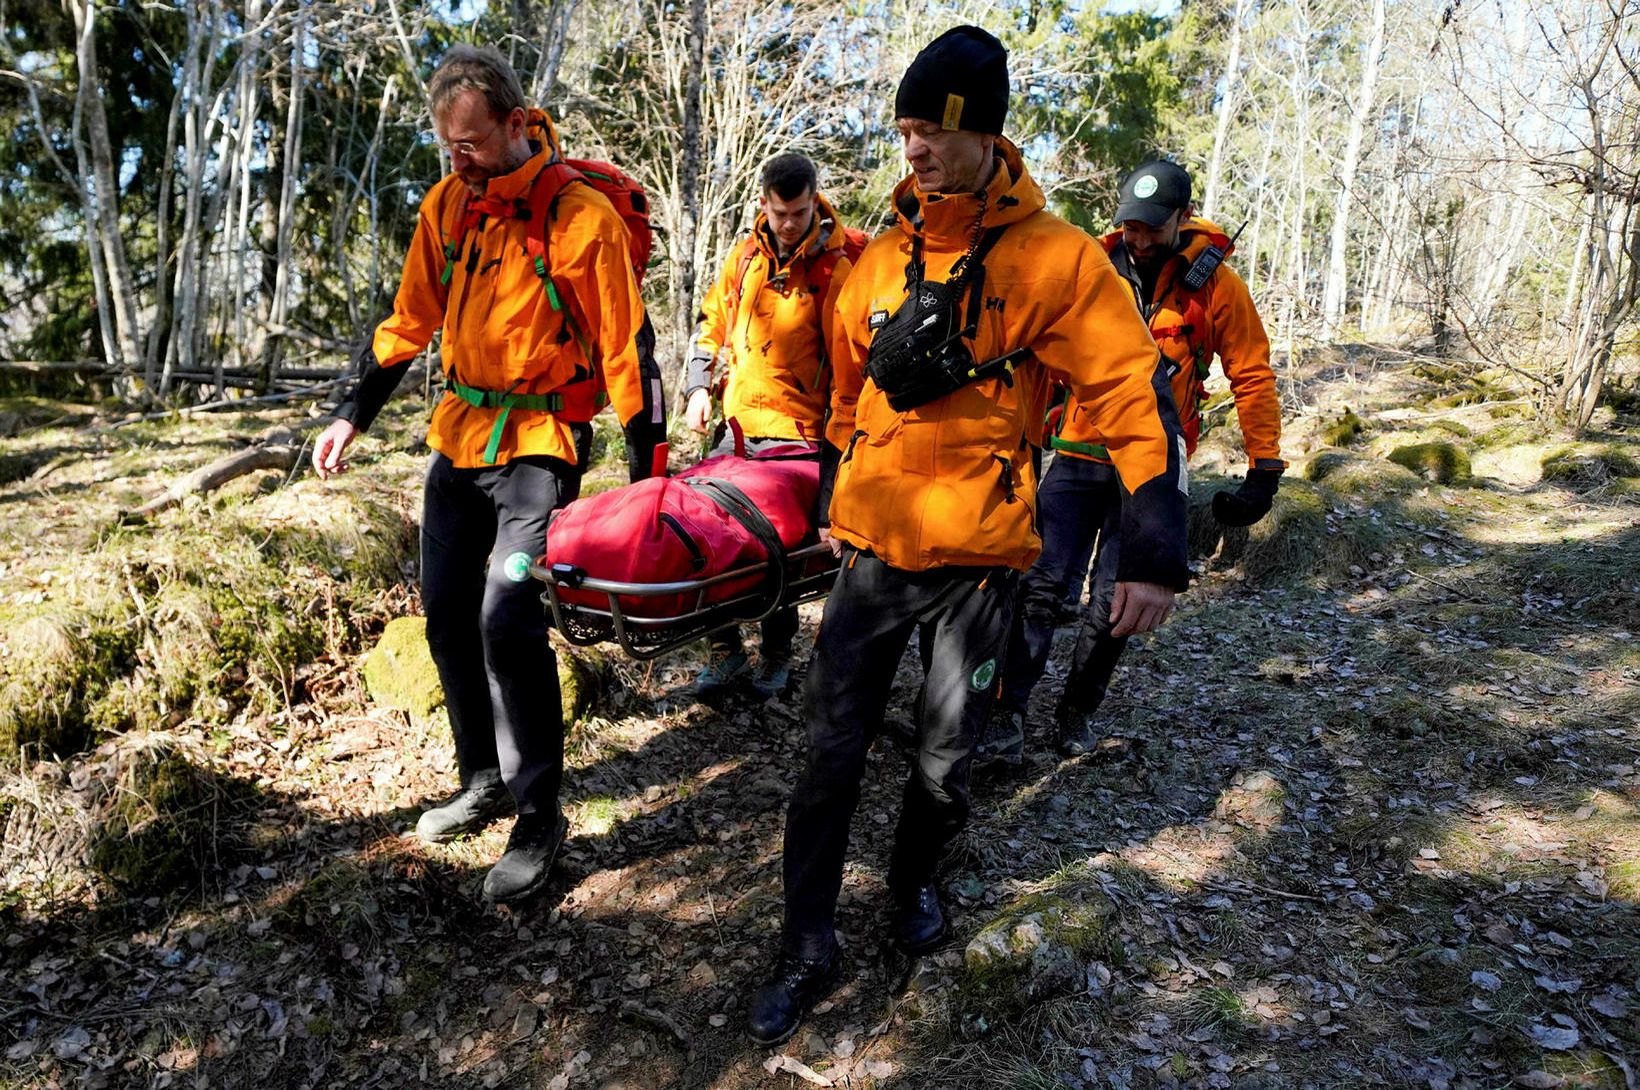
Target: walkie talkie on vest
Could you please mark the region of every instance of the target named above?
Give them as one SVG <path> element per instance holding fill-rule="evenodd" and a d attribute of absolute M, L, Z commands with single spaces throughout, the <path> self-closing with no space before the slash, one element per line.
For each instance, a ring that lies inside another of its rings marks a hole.
<path fill-rule="evenodd" d="M 1197 292 L 1203 288 L 1225 258 L 1228 249 L 1233 247 L 1235 240 L 1245 228 L 1245 223 L 1230 240 L 1227 249 L 1222 249 L 1215 245 L 1211 245 L 1194 260 L 1182 279 L 1182 285 L 1186 291 Z"/>

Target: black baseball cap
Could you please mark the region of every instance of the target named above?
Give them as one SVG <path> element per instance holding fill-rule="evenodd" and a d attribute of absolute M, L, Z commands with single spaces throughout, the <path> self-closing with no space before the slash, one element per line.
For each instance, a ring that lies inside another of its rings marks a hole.
<path fill-rule="evenodd" d="M 1114 221 L 1118 224 L 1135 219 L 1150 226 L 1159 226 L 1177 211 L 1191 204 L 1191 175 L 1175 163 L 1163 160 L 1144 163 L 1132 172 L 1122 183 Z"/>

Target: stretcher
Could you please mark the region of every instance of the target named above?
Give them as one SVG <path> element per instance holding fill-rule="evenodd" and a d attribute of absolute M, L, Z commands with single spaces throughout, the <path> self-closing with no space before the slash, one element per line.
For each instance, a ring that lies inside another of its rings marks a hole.
<path fill-rule="evenodd" d="M 826 593 L 838 565 L 827 547 L 817 543 L 814 519 L 821 473 L 815 447 L 802 443 L 771 443 L 749 454 L 737 427 L 735 451 L 710 457 L 670 477 L 654 477 L 574 501 L 553 515 L 547 527 L 543 552 L 529 570 L 542 584 L 550 623 L 574 645 L 613 641 L 638 660 L 652 659 L 725 627 L 764 619 L 777 611 Z"/>
<path fill-rule="evenodd" d="M 784 608 L 821 597 L 830 590 L 839 563 L 825 544 L 811 544 L 766 560 L 700 579 L 653 583 L 601 580 L 570 564 L 532 564 L 528 572 L 545 586 L 543 597 L 552 626 L 573 645 L 584 646 L 613 641 L 635 659 L 649 661 L 724 628 L 763 619 Z M 681 599 L 685 606 L 660 617 L 643 615 L 651 611 L 631 609 L 632 600 Z M 727 598 L 713 601 L 714 592 L 727 584 L 755 582 L 755 586 Z M 581 601 L 570 601 L 563 591 L 572 590 Z"/>

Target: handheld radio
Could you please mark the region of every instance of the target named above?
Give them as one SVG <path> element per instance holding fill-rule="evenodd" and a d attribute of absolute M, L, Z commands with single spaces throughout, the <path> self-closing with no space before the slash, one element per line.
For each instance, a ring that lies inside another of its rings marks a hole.
<path fill-rule="evenodd" d="M 1230 239 L 1227 249 L 1222 249 L 1215 245 L 1211 245 L 1194 260 L 1182 279 L 1182 284 L 1186 291 L 1196 292 L 1202 289 L 1225 258 L 1228 248 L 1233 248 L 1235 241 L 1246 227 L 1245 222 Z"/>

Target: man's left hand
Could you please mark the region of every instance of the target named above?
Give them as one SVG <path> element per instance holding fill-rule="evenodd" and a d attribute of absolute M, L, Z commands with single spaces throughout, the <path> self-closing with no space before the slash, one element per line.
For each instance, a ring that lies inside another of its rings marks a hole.
<path fill-rule="evenodd" d="M 1136 582 L 1121 582 L 1116 584 L 1111 612 L 1112 636 L 1121 637 L 1153 631 L 1164 623 L 1175 607 L 1175 592 L 1170 588 L 1159 584 Z"/>
<path fill-rule="evenodd" d="M 1213 496 L 1212 508 L 1215 519 L 1223 525 L 1237 527 L 1252 525 L 1270 511 L 1283 470 L 1253 468 L 1248 471 L 1246 478 L 1234 492 L 1220 492 Z"/>

